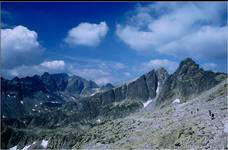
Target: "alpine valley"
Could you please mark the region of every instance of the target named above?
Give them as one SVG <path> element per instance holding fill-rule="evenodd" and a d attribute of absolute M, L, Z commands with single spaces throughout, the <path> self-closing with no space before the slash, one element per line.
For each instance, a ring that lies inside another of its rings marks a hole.
<path fill-rule="evenodd" d="M 179 66 L 173 74 L 169 74 L 164 68 L 153 70 L 139 77 L 133 81 L 127 82 L 117 86 L 110 84 L 99 86 L 94 82 L 90 81 L 78 76 L 70 76 L 66 73 L 50 74 L 46 72 L 42 76 L 37 75 L 30 77 L 20 78 L 16 77 L 11 80 L 1 78 L 1 149 L 66 149 L 168 149 L 228 149 L 228 145 L 227 141 L 228 135 L 227 74 L 203 70 L 199 65 L 190 58 L 187 58 L 180 62 Z"/>

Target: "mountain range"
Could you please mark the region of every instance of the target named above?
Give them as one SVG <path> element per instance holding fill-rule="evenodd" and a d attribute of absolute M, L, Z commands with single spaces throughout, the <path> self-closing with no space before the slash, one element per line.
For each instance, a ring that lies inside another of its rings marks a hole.
<path fill-rule="evenodd" d="M 198 107 L 196 112 L 203 110 L 208 114 L 211 110 L 211 106 L 214 105 L 216 109 L 223 106 L 227 97 L 227 74 L 218 72 L 206 71 L 201 68 L 197 63 L 190 58 L 185 58 L 180 64 L 176 71 L 170 75 L 166 69 L 162 68 L 154 70 L 142 75 L 133 81 L 128 82 L 115 86 L 109 83 L 100 87 L 94 82 L 75 75 L 71 76 L 65 73 L 51 74 L 46 72 L 40 76 L 36 75 L 31 77 L 20 78 L 16 77 L 11 80 L 1 78 L 1 148 L 28 149 L 44 149 L 48 148 L 55 149 L 65 148 L 88 149 L 126 149 L 137 148 L 141 149 L 168 148 L 183 148 L 192 144 L 196 144 L 201 148 L 207 147 L 210 143 L 205 144 L 201 138 L 197 139 L 194 129 L 198 125 L 185 125 L 189 128 L 179 126 L 173 121 L 168 124 L 170 118 L 178 112 L 183 112 L 177 116 L 180 123 L 186 124 L 187 121 L 185 116 L 189 116 L 189 122 L 193 121 L 197 122 L 193 116 L 185 113 L 190 111 L 190 114 L 195 113 L 192 106 Z M 221 141 L 217 148 L 227 147 L 227 143 L 223 142 L 227 136 L 223 132 L 223 137 L 217 139 Z M 139 138 L 151 139 L 154 133 L 158 134 L 152 143 L 146 140 L 142 141 Z M 225 111 L 227 107 L 220 112 L 220 120 L 226 118 Z M 159 129 L 163 133 L 158 133 L 155 129 L 158 125 L 164 127 Z M 172 133 L 166 132 L 163 128 L 168 130 L 172 124 Z M 211 136 L 212 133 L 203 135 L 204 139 Z M 175 134 L 180 137 L 173 141 L 172 139 Z M 181 133 L 187 137 L 180 140 Z M 151 125 L 152 130 L 148 127 L 147 120 Z M 151 134 L 146 133 L 147 127 Z M 205 119 L 200 116 L 197 119 Z M 228 128 L 228 122 L 226 126 L 222 128 Z M 120 141 L 126 141 L 122 145 Z M 159 123 L 156 127 L 156 120 Z M 183 145 L 183 142 L 189 141 Z M 213 130 L 207 129 L 211 132 Z M 158 119 L 164 119 L 163 121 Z M 207 110 L 206 105 L 209 109 Z"/>

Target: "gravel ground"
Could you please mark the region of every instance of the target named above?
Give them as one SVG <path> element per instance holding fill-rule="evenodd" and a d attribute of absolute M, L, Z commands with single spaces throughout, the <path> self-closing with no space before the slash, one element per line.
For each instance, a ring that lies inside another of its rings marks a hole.
<path fill-rule="evenodd" d="M 90 129 L 80 142 L 75 145 L 74 148 L 91 149 L 156 149 L 160 148 L 177 149 L 227 149 L 228 147 L 227 141 L 228 134 L 227 91 L 227 83 L 225 81 L 215 87 L 203 93 L 197 97 L 184 103 L 174 104 L 165 107 L 161 109 L 157 109 L 153 111 L 143 111 L 129 116 L 125 118 L 113 120 L 103 124 L 101 124 Z"/>

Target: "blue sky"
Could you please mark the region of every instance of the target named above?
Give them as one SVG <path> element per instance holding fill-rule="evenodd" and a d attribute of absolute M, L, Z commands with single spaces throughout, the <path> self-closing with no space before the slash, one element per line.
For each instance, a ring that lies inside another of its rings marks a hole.
<path fill-rule="evenodd" d="M 46 71 L 51 73 L 64 72 L 81 76 L 87 79 L 91 79 L 95 81 L 99 84 L 104 84 L 108 82 L 116 84 L 124 81 L 133 79 L 142 74 L 156 68 L 164 67 L 171 73 L 176 69 L 180 61 L 189 56 L 199 63 L 201 67 L 212 70 L 226 72 L 227 42 L 227 10 L 225 2 L 180 2 L 176 3 L 172 2 L 156 2 L 152 3 L 146 2 L 142 3 L 136 2 L 79 2 L 19 2 L 21 3 L 12 2 L 8 3 L 4 2 L 1 9 L 2 27 L 1 31 L 2 67 L 2 75 L 8 78 L 16 76 L 24 76 L 28 75 L 41 74 Z"/>

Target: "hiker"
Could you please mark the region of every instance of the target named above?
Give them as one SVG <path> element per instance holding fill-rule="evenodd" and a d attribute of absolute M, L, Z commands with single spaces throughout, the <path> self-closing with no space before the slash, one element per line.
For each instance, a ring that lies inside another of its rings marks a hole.
<path fill-rule="evenodd" d="M 211 116 L 211 120 L 215 119 L 214 118 L 214 114 L 212 112 Z"/>
<path fill-rule="evenodd" d="M 209 110 L 209 116 L 211 116 L 212 112 L 211 114 L 211 110 Z"/>

